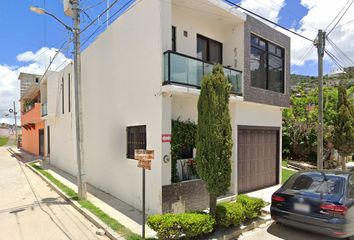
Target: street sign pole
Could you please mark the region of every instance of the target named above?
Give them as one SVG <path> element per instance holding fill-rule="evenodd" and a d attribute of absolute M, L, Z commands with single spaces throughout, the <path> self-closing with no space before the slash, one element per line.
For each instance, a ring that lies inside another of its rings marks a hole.
<path fill-rule="evenodd" d="M 138 160 L 138 167 L 142 168 L 142 239 L 145 239 L 145 170 L 151 170 L 151 160 L 154 159 L 154 152 L 153 150 L 149 150 L 137 149 L 135 151 L 134 158 Z"/>

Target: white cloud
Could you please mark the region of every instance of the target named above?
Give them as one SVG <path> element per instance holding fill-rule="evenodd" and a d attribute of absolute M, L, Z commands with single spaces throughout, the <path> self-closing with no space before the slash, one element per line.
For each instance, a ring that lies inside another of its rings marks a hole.
<path fill-rule="evenodd" d="M 34 53 L 30 51 L 25 52 L 18 55 L 17 58 L 21 65 L 27 62 L 30 63 L 20 67 L 14 66 L 0 65 L 0 123 L 4 122 L 14 124 L 14 118 L 12 114 L 6 118 L 5 114 L 7 114 L 9 108 L 13 108 L 13 100 L 16 104 L 16 110 L 20 110 L 20 105 L 19 101 L 20 97 L 20 80 L 18 80 L 18 77 L 21 72 L 36 74 L 43 74 L 48 66 L 51 59 L 55 56 L 57 49 L 52 48 L 50 49 L 43 47 Z M 59 71 L 67 65 L 70 61 L 65 57 L 63 53 L 59 53 L 57 57 L 54 60 L 51 66 L 51 70 Z"/>
<path fill-rule="evenodd" d="M 243 0 L 241 3 L 241 7 L 256 13 L 261 16 L 272 21 L 277 23 L 279 19 L 278 16 L 280 9 L 285 6 L 285 0 Z"/>

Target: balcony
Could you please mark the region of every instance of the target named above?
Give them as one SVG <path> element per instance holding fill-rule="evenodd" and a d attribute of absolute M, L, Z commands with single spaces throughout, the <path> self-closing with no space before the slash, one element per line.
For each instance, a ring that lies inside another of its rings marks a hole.
<path fill-rule="evenodd" d="M 41 105 L 42 109 L 41 107 L 41 112 L 42 114 L 41 115 L 42 117 L 47 116 L 47 103 L 45 103 Z"/>
<path fill-rule="evenodd" d="M 39 103 L 35 103 L 32 108 L 27 111 L 21 115 L 21 124 L 22 126 L 26 125 L 30 125 L 41 121 L 41 104 Z"/>
<path fill-rule="evenodd" d="M 201 86 L 202 76 L 212 72 L 213 64 L 206 62 L 202 60 L 178 53 L 170 51 L 166 51 L 164 54 L 164 84 L 171 84 L 184 86 L 190 88 L 195 88 L 200 89 Z M 242 72 L 236 70 L 228 67 L 223 67 L 224 75 L 228 78 L 229 82 L 232 86 L 231 93 L 237 95 L 242 95 Z"/>

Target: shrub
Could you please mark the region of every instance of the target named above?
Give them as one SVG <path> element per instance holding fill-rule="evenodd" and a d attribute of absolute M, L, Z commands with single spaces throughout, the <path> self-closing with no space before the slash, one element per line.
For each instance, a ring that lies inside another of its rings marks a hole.
<path fill-rule="evenodd" d="M 202 234 L 211 232 L 213 229 L 213 225 L 215 221 L 211 216 L 206 214 L 190 213 L 184 214 L 173 214 L 159 215 L 161 214 L 150 216 L 148 218 L 147 225 L 156 232 L 159 239 L 172 239 L 181 237 L 184 234 L 188 240 L 188 238 Z"/>
<path fill-rule="evenodd" d="M 265 203 L 263 199 L 250 197 L 246 195 L 238 195 L 237 198 L 237 203 L 241 204 L 243 207 L 245 216 L 247 219 L 251 219 L 257 217 L 259 212 L 265 205 Z"/>
<path fill-rule="evenodd" d="M 228 227 L 231 225 L 237 226 L 245 220 L 245 216 L 243 208 L 241 204 L 237 203 L 236 203 L 224 202 L 226 203 L 221 203 L 217 205 L 216 210 L 216 217 L 215 215 L 216 223 L 220 226 L 224 227 Z"/>

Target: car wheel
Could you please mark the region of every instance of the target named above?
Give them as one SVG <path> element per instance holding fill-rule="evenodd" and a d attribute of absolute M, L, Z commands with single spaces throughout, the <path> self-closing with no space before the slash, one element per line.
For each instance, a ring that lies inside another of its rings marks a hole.
<path fill-rule="evenodd" d="M 348 240 L 354 240 L 354 236 L 350 236 L 352 237 L 348 237 Z"/>

